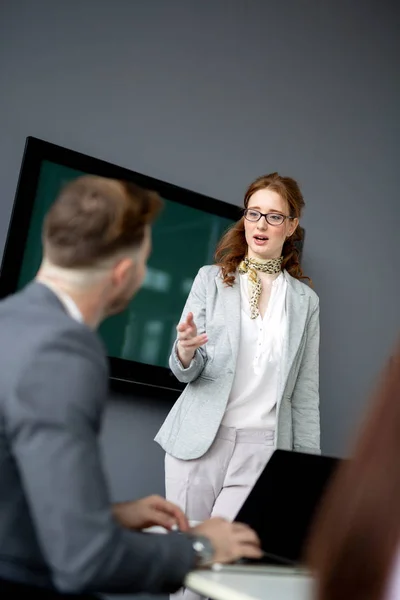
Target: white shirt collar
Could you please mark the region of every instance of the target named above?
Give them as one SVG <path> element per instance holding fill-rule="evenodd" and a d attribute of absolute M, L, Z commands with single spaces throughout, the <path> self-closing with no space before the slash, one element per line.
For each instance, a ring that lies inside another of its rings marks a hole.
<path fill-rule="evenodd" d="M 39 281 L 44 285 L 50 289 L 58 298 L 63 305 L 66 311 L 72 318 L 78 322 L 83 323 L 84 321 L 83 316 L 80 310 L 74 300 L 65 292 L 60 290 L 53 285 L 48 282 Z"/>

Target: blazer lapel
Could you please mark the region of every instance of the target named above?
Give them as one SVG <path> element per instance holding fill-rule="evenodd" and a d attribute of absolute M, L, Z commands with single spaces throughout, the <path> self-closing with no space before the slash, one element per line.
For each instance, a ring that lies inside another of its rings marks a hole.
<path fill-rule="evenodd" d="M 241 307 L 240 288 L 240 283 L 237 274 L 233 286 L 225 286 L 219 274 L 216 278 L 216 284 L 223 303 L 223 309 L 225 322 L 233 356 L 234 364 L 236 364 L 238 350 L 240 333 L 240 322 L 241 316 L 240 311 Z"/>
<path fill-rule="evenodd" d="M 287 319 L 287 331 L 284 346 L 282 388 L 283 393 L 296 355 L 304 332 L 308 310 L 307 298 L 303 291 L 302 286 L 298 286 L 296 281 L 290 276 L 286 276 L 287 282 L 287 295 L 286 299 Z"/>

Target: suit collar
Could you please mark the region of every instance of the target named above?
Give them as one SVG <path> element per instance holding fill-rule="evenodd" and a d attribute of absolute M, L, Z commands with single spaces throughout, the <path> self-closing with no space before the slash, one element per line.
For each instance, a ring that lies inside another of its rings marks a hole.
<path fill-rule="evenodd" d="M 228 286 L 223 283 L 220 272 L 219 272 L 215 279 L 217 287 L 221 296 L 223 302 L 225 323 L 231 347 L 234 363 L 236 365 L 239 344 L 241 313 L 240 282 L 238 272 L 236 275 L 235 280 L 232 286 Z"/>
<path fill-rule="evenodd" d="M 26 286 L 21 292 L 28 295 L 31 302 L 46 305 L 68 315 L 78 322 L 84 323 L 82 319 L 78 317 L 77 307 L 75 314 L 69 309 L 73 306 L 68 304 L 60 295 L 48 285 L 35 279 Z"/>
<path fill-rule="evenodd" d="M 283 273 L 288 284 L 291 287 L 292 291 L 296 293 L 301 295 L 305 295 L 305 291 L 304 284 L 302 283 L 297 279 L 292 276 L 285 270 L 284 269 Z"/>
<path fill-rule="evenodd" d="M 76 321 L 82 323 L 84 322 L 83 316 L 79 308 L 73 299 L 66 293 L 60 290 L 55 286 L 48 282 L 40 281 L 38 283 L 43 285 L 53 292 L 62 304 L 67 314 Z"/>
<path fill-rule="evenodd" d="M 24 290 L 20 290 L 26 294 L 35 302 L 46 303 L 52 306 L 52 307 L 60 309 L 60 311 L 65 312 L 65 307 L 57 296 L 49 287 L 35 279 L 29 283 L 27 285 Z"/>
<path fill-rule="evenodd" d="M 308 304 L 304 286 L 300 281 L 292 277 L 285 271 L 286 280 L 288 284 L 287 289 L 286 301 L 287 323 L 287 330 L 285 338 L 283 355 L 282 376 L 282 393 L 291 370 L 304 333 L 308 312 Z"/>

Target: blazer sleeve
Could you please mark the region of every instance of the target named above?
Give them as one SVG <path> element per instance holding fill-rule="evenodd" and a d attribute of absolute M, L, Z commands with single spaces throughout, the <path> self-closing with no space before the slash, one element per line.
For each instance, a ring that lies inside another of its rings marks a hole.
<path fill-rule="evenodd" d="M 190 540 L 184 535 L 149 534 L 124 530 L 113 518 L 108 487 L 102 466 L 98 438 L 100 419 L 108 387 L 108 375 L 106 363 L 101 356 L 92 356 L 86 338 L 78 340 L 78 336 L 69 332 L 58 332 L 57 338 L 44 342 L 24 367 L 20 380 L 16 386 L 8 420 L 9 437 L 38 540 L 56 587 L 63 592 L 136 593 L 144 591 L 153 593 L 172 592 L 180 587 L 186 574 L 193 566 L 194 558 Z"/>
<path fill-rule="evenodd" d="M 206 333 L 206 295 L 207 285 L 206 270 L 203 266 L 199 271 L 193 283 L 181 316 L 180 322 L 185 321 L 188 313 L 192 312 L 194 316 L 194 321 L 197 327 L 198 334 Z M 187 383 L 191 382 L 198 378 L 205 366 L 207 361 L 207 354 L 205 348 L 201 347 L 197 349 L 191 362 L 187 368 L 185 368 L 178 357 L 177 348 L 177 339 L 173 346 L 169 361 L 169 365 L 173 373 L 180 382 Z"/>
<path fill-rule="evenodd" d="M 320 453 L 320 421 L 319 398 L 319 344 L 320 336 L 319 313 L 319 299 L 308 321 L 306 332 L 306 344 L 292 397 L 293 441 L 293 449 L 300 452 Z"/>

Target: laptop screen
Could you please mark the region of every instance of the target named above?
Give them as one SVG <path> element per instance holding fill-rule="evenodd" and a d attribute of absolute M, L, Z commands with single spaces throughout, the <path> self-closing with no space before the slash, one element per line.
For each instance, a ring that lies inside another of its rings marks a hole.
<path fill-rule="evenodd" d="M 234 520 L 247 524 L 253 528 L 260 537 L 262 548 L 266 554 L 282 557 L 293 563 L 299 563 L 311 524 L 324 491 L 341 459 L 331 457 L 280 450 L 276 449 Z"/>

